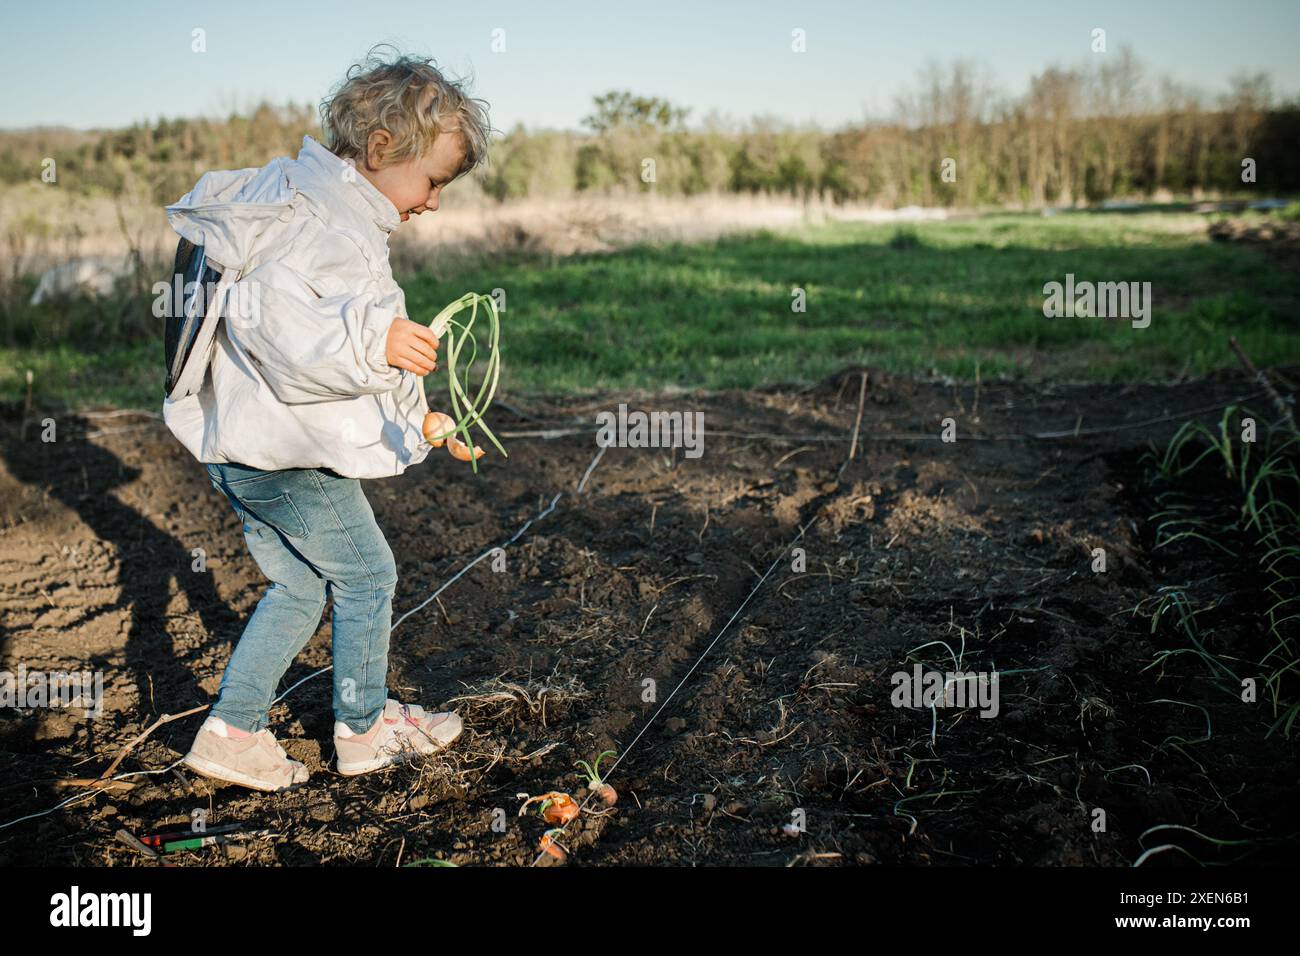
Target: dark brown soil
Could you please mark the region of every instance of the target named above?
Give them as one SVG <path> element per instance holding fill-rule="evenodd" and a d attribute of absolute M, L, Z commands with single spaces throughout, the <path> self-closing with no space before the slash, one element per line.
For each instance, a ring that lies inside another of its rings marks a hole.
<path fill-rule="evenodd" d="M 573 491 L 597 451 L 593 433 L 507 439 L 509 461 L 487 460 L 479 476 L 439 453 L 402 477 L 365 485 L 400 566 L 395 619 L 562 494 L 557 506 L 507 549 L 504 572 L 483 561 L 393 632 L 390 689 L 394 697 L 461 710 L 468 730 L 446 756 L 352 780 L 333 772 L 329 676 L 305 682 L 273 710 L 273 731 L 313 775 L 301 790 L 272 796 L 167 773 L 130 777 L 134 790 L 93 796 L 0 830 L 0 864 L 149 865 L 114 836 L 182 827 L 200 807 L 211 823 L 240 822 L 272 834 L 236 847 L 176 855 L 182 865 L 347 863 L 384 866 L 436 857 L 464 865 L 531 865 L 544 824 L 516 816 L 521 793 L 582 792 L 573 762 L 633 745 L 610 779 L 621 795 L 612 812 L 584 815 L 562 839 L 575 865 L 1001 864 L 1130 865 L 1148 848 L 1174 842 L 1203 862 L 1276 862 L 1293 856 L 1296 742 L 1268 731 L 1271 704 L 1244 705 L 1209 682 L 1191 655 L 1143 670 L 1172 640 L 1129 611 L 1181 570 L 1152 554 L 1148 504 L 1136 490 L 1142 453 L 1191 418 L 1255 390 L 1233 378 L 1165 387 L 947 387 L 869 374 L 858 455 L 842 472 L 859 403 L 857 369 L 814 387 L 711 394 L 624 395 L 495 411 L 498 433 L 589 427 L 598 409 L 703 410 L 708 434 L 702 459 L 658 449 L 608 449 L 579 497 Z M 50 808 L 85 789 L 56 787 L 54 779 L 99 776 L 123 746 L 160 716 L 211 702 L 232 647 L 264 588 L 229 506 L 161 423 L 133 416 L 57 415 L 58 442 L 6 411 L 0 467 L 0 669 L 104 671 L 106 713 L 96 720 L 63 710 L 0 711 L 0 825 Z M 950 671 L 949 647 L 967 670 L 1000 671 L 1000 714 L 893 707 L 890 675 L 916 662 Z M 163 725 L 126 757 L 118 773 L 163 769 L 185 754 L 200 714 Z M 285 688 L 330 663 L 328 619 L 285 678 Z M 794 572 L 786 549 L 805 525 L 806 572 Z M 1180 830 L 1141 835 L 1155 825 L 1183 825 L 1216 840 L 1248 841 L 1222 847 Z M 777 566 L 704 659 L 700 659 L 774 561 Z M 1150 865 L 1191 865 L 1189 855 L 1167 850 Z M 955 418 L 957 442 L 940 442 L 941 419 Z M 206 550 L 208 571 L 191 571 L 193 548 Z M 1107 551 L 1106 573 L 1091 570 L 1096 547 Z M 782 832 L 800 810 L 807 832 Z"/>
<path fill-rule="evenodd" d="M 1236 219 L 1227 219 L 1213 222 L 1208 225 L 1207 230 L 1211 238 L 1221 241 L 1233 241 L 1257 244 L 1273 245 L 1294 249 L 1300 246 L 1300 222 L 1281 220 L 1273 220 L 1259 222 Z"/>

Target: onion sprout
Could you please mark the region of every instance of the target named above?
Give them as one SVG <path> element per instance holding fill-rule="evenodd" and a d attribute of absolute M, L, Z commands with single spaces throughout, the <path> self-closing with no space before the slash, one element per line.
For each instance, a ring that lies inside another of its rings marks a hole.
<path fill-rule="evenodd" d="M 463 442 L 469 447 L 472 468 L 477 474 L 477 463 L 469 427 L 477 426 L 505 458 L 508 454 L 483 419 L 496 391 L 500 371 L 499 318 L 496 302 L 490 295 L 469 292 L 447 305 L 430 323 L 430 328 L 440 339 L 445 331 L 447 338 L 446 350 L 451 417 L 456 421 L 452 430 L 427 440 L 435 441 L 451 437 L 459 433 Z M 471 400 L 470 372 L 478 355 L 478 342 L 472 330 L 477 317 L 480 302 L 485 305 L 489 324 L 489 337 L 483 381 Z M 468 319 L 463 323 L 452 318 L 467 308 L 471 310 Z M 467 342 L 471 346 L 468 361 L 463 361 L 462 353 Z M 463 382 L 458 373 L 458 366 L 463 368 Z"/>

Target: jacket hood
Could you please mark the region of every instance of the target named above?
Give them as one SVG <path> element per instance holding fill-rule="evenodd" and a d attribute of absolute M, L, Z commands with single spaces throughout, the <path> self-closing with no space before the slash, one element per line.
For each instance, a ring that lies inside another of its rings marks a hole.
<path fill-rule="evenodd" d="M 262 168 L 210 172 L 202 176 L 194 188 L 177 202 L 165 208 L 169 223 L 178 234 L 193 243 L 204 246 L 208 259 L 219 266 L 223 272 L 232 267 L 240 267 L 248 260 L 257 238 L 270 223 L 289 216 L 293 193 L 283 168 L 289 161 L 280 157 Z"/>
<path fill-rule="evenodd" d="M 340 158 L 309 136 L 305 136 L 297 161 L 288 164 L 286 169 L 290 184 L 314 203 L 326 207 L 330 218 L 348 220 L 348 224 L 359 230 L 377 228 L 387 235 L 401 222 L 399 210 L 371 182 L 357 172 L 354 165 Z"/>
<path fill-rule="evenodd" d="M 179 235 L 193 243 L 204 246 L 208 259 L 224 270 L 245 266 L 254 250 L 258 239 L 272 223 L 291 219 L 295 202 L 308 201 L 339 229 L 364 233 L 378 229 L 386 236 L 400 223 L 400 214 L 390 200 L 351 166 L 307 135 L 297 159 L 278 158 L 260 168 L 205 173 L 192 190 L 165 210 L 170 224 Z"/>

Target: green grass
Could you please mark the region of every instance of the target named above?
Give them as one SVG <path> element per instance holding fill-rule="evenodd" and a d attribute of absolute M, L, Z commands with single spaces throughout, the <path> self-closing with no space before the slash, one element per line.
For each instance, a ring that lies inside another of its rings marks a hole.
<path fill-rule="evenodd" d="M 1300 362 L 1300 333 L 1294 323 L 1300 288 L 1283 265 L 1257 248 L 1207 240 L 1202 216 L 1185 213 L 1076 214 L 1049 217 L 1004 214 L 965 220 L 899 226 L 843 223 L 784 234 L 763 233 L 698 245 L 649 246 L 549 263 L 519 261 L 478 264 L 444 276 L 419 275 L 403 279 L 412 318 L 427 320 L 466 291 L 506 290 L 502 324 L 502 389 L 506 394 L 582 392 L 633 387 L 749 387 L 766 382 L 811 382 L 854 362 L 902 373 L 951 376 L 960 379 L 1008 377 L 1033 380 L 1152 381 L 1234 365 L 1226 338 L 1234 334 L 1258 365 Z M 139 309 L 96 306 L 83 322 L 76 308 L 16 311 L 0 316 L 0 341 L 23 343 L 0 350 L 0 399 L 20 397 L 23 369 L 34 368 L 39 402 L 78 405 L 100 402 L 156 408 L 160 402 L 162 337 L 141 339 Z M 1125 320 L 1043 317 L 1043 283 L 1063 280 L 1068 271 L 1079 280 L 1152 282 L 1153 310 L 1150 327 L 1136 330 Z M 791 311 L 793 286 L 807 290 L 807 312 Z"/>

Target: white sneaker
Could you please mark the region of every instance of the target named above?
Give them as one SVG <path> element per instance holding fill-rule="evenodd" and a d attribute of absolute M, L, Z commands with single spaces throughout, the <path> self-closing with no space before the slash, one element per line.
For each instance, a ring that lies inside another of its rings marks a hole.
<path fill-rule="evenodd" d="M 228 726 L 218 717 L 210 715 L 206 719 L 197 734 L 190 750 L 183 759 L 183 764 L 201 775 L 267 792 L 286 790 L 306 782 L 309 776 L 308 769 L 301 763 L 290 759 L 269 730 L 264 729 L 249 737 L 237 739 L 230 735 Z"/>
<path fill-rule="evenodd" d="M 334 738 L 339 773 L 348 776 L 362 774 L 411 759 L 418 755 L 429 755 L 451 744 L 462 733 L 463 723 L 455 712 L 429 713 L 418 705 L 404 704 L 388 698 L 383 713 L 365 734 L 356 734 L 343 723 L 336 720 Z"/>

